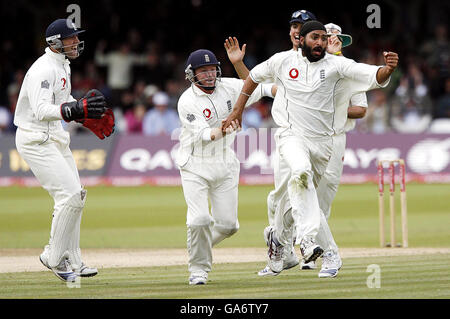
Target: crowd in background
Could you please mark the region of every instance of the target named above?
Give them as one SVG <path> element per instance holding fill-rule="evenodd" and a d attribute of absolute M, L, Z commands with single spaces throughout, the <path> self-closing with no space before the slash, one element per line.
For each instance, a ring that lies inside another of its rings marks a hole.
<path fill-rule="evenodd" d="M 106 97 L 116 116 L 116 132 L 151 135 L 169 134 L 180 125 L 176 108 L 179 97 L 190 84 L 184 77 L 185 62 L 189 53 L 195 49 L 204 48 L 213 50 L 221 63 L 223 76 L 237 77 L 223 47 L 225 36 L 234 35 L 240 38 L 241 44 L 247 43 L 247 53 L 244 61 L 249 69 L 277 52 L 289 49 L 289 16 L 297 7 L 287 10 L 284 24 L 275 29 L 270 23 L 249 27 L 247 34 L 227 34 L 227 25 L 216 25 L 217 30 L 202 31 L 208 24 L 208 19 L 201 28 L 195 19 L 188 23 L 176 19 L 172 20 L 162 4 L 146 18 L 163 21 L 170 32 L 159 31 L 150 32 L 146 29 L 131 25 L 124 29 L 129 23 L 122 18 L 120 9 L 114 9 L 114 1 L 106 1 L 102 3 L 110 3 L 111 15 L 105 27 L 110 33 L 89 33 L 94 27 L 84 26 L 88 31 L 79 38 L 85 41 L 85 52 L 71 64 L 72 96 L 77 99 L 81 97 L 91 88 L 98 88 Z M 343 50 L 343 54 L 360 62 L 383 65 L 382 50 L 398 51 L 400 58 L 400 66 L 394 73 L 387 89 L 370 91 L 367 95 L 369 107 L 365 117 L 357 121 L 356 132 L 377 133 L 394 132 L 413 133 L 450 131 L 450 93 L 448 25 L 432 18 L 440 13 L 429 9 L 428 16 L 429 23 L 420 26 L 414 25 L 415 13 L 412 9 L 402 18 L 409 23 L 400 22 L 392 25 L 389 33 L 375 32 L 369 39 L 366 30 L 352 26 L 344 14 L 336 17 L 330 11 L 321 19 L 320 9 L 314 13 L 325 23 L 332 22 L 342 25 L 344 33 L 353 35 L 353 44 Z M 35 39 L 24 43 L 8 38 L 0 46 L 0 134 L 14 133 L 15 127 L 12 122 L 18 95 L 25 73 L 33 61 L 43 53 L 45 25 L 34 34 Z M 271 115 L 272 98 L 264 98 L 245 111 L 243 118 L 243 128 L 276 127 Z M 200 15 L 202 1 L 191 1 L 186 8 Z M 77 124 L 65 124 L 68 130 L 74 133 L 85 130 Z M 427 3 L 418 0 L 411 2 L 420 8 Z M 418 29 L 422 30 L 419 35 L 413 31 Z M 178 24 L 169 28 L 166 24 Z M 192 27 L 190 33 L 184 29 Z M 207 5 L 203 10 L 209 13 Z M 230 27 L 229 33 L 236 31 Z"/>

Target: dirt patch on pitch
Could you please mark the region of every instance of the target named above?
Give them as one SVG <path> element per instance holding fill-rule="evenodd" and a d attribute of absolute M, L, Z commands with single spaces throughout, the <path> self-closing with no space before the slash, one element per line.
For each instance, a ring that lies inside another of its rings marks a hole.
<path fill-rule="evenodd" d="M 186 249 L 82 249 L 83 259 L 91 267 L 104 268 L 145 267 L 156 266 L 187 265 L 188 258 Z M 0 273 L 41 271 L 45 270 L 38 257 L 42 250 L 38 249 L 0 249 Z M 445 254 L 450 254 L 450 248 L 341 248 L 340 253 L 342 258 L 366 257 L 389 256 L 412 255 Z M 213 251 L 213 263 L 265 262 L 266 258 L 266 248 L 215 248 Z"/>

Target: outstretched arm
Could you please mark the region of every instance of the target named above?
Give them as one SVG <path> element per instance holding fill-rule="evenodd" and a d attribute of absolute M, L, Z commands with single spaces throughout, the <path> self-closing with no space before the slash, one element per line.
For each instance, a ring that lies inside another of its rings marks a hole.
<path fill-rule="evenodd" d="M 224 46 L 226 50 L 228 57 L 230 61 L 233 65 L 240 79 L 245 80 L 250 72 L 243 62 L 245 54 L 246 44 L 243 45 L 241 50 L 238 41 L 236 37 L 229 37 L 225 41 Z"/>

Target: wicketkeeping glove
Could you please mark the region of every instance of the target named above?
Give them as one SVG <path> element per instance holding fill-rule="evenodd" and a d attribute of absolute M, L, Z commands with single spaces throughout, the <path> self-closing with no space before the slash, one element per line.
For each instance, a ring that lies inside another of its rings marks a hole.
<path fill-rule="evenodd" d="M 115 118 L 112 109 L 106 108 L 104 113 L 102 114 L 100 118 L 89 118 L 76 120 L 76 122 L 80 123 L 94 133 L 98 137 L 103 140 L 106 137 L 110 136 L 114 132 L 115 124 Z M 101 92 L 95 89 L 89 91 L 86 95 L 87 97 L 103 96 Z"/>
<path fill-rule="evenodd" d="M 110 136 L 114 132 L 115 126 L 115 119 L 113 111 L 109 107 L 100 119 L 94 119 L 76 120 L 91 131 L 98 137 L 103 140 L 106 137 Z"/>
<path fill-rule="evenodd" d="M 61 104 L 61 114 L 64 120 L 68 122 L 75 120 L 94 119 L 100 119 L 107 109 L 107 106 L 105 98 L 101 92 L 95 89 L 88 92 L 84 97 L 77 101 L 69 102 Z"/>

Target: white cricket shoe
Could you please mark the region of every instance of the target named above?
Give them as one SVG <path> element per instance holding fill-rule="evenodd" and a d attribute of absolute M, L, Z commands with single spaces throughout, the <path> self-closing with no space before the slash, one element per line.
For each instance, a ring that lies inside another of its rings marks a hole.
<path fill-rule="evenodd" d="M 266 267 L 259 271 L 258 272 L 258 276 L 278 276 L 276 275 L 280 274 L 280 272 L 276 272 L 272 271 L 268 265 Z"/>
<path fill-rule="evenodd" d="M 317 268 L 317 266 L 315 262 L 316 261 L 312 261 L 308 263 L 305 263 L 305 262 L 303 258 L 300 264 L 300 269 L 303 270 L 313 270 Z"/>
<path fill-rule="evenodd" d="M 266 238 L 266 243 L 268 243 L 268 265 L 272 271 L 280 273 L 283 269 L 284 265 L 283 261 L 284 251 L 284 247 L 279 243 L 275 237 L 274 231 L 272 227 L 273 226 L 269 226 L 264 229 L 264 234 Z"/>
<path fill-rule="evenodd" d="M 205 285 L 207 282 L 208 275 L 207 272 L 201 272 L 199 273 L 191 273 L 191 274 L 189 278 L 189 285 Z"/>
<path fill-rule="evenodd" d="M 84 262 L 82 262 L 81 267 L 78 269 L 74 269 L 75 272 L 81 277 L 92 277 L 98 274 L 98 272 L 97 268 L 95 268 L 89 267 L 84 264 Z"/>
<path fill-rule="evenodd" d="M 283 270 L 287 270 L 292 268 L 298 265 L 299 263 L 299 259 L 294 250 L 295 249 L 291 249 L 290 252 L 286 252 L 285 257 L 283 261 Z"/>
<path fill-rule="evenodd" d="M 319 245 L 315 243 L 314 239 L 312 238 L 304 237 L 306 238 L 303 238 L 300 244 L 300 250 L 303 257 L 305 263 L 309 263 L 312 261 L 314 261 L 323 254 L 323 250 Z"/>
<path fill-rule="evenodd" d="M 299 259 L 296 255 L 294 251 L 292 250 L 291 252 L 287 254 L 286 258 L 283 261 L 283 270 L 287 270 L 292 268 L 298 265 L 299 263 Z M 258 276 L 275 276 L 281 273 L 272 271 L 268 265 L 266 267 L 258 272 Z"/>
<path fill-rule="evenodd" d="M 326 252 L 323 256 L 323 260 L 321 269 L 318 275 L 319 278 L 332 278 L 337 276 L 338 272 L 342 266 L 342 261 L 338 253 L 336 253 L 329 251 L 331 252 Z"/>
<path fill-rule="evenodd" d="M 48 256 L 49 245 L 46 245 L 43 252 L 40 254 L 39 259 L 42 264 L 47 268 L 51 270 L 51 268 L 48 264 L 49 254 Z"/>
<path fill-rule="evenodd" d="M 86 266 L 83 261 L 82 264 L 80 268 L 78 269 L 73 269 L 73 270 L 78 276 L 83 277 L 90 277 L 94 276 L 98 274 L 98 272 L 97 268 L 93 268 Z M 39 257 L 39 259 L 44 266 L 51 270 L 52 270 L 48 263 L 49 256 L 48 255 L 49 245 L 46 245 L 44 249 L 44 250 Z"/>
<path fill-rule="evenodd" d="M 66 257 L 64 257 L 58 266 L 51 269 L 56 276 L 60 279 L 65 282 L 75 282 L 78 276 L 72 269 L 71 265 Z"/>

